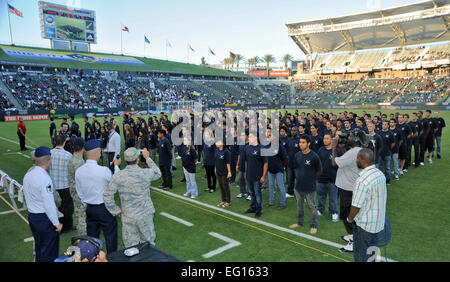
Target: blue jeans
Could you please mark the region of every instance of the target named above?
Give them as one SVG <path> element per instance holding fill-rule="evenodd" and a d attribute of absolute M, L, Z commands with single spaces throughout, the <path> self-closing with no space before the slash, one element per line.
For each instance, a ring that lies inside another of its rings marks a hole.
<path fill-rule="evenodd" d="M 284 183 L 284 176 L 283 172 L 281 172 L 274 174 L 269 172 L 268 174 L 269 188 L 269 204 L 273 205 L 274 201 L 274 194 L 276 190 L 275 183 L 276 181 L 280 191 L 280 195 L 281 199 L 280 202 L 280 206 L 285 206 L 286 202 L 286 193 Z"/>
<path fill-rule="evenodd" d="M 184 168 L 183 168 L 186 181 L 186 186 L 187 192 L 186 194 L 191 196 L 198 197 L 198 190 L 196 181 L 195 177 L 195 173 L 190 173 Z"/>
<path fill-rule="evenodd" d="M 375 262 L 377 253 L 379 250 L 377 246 L 377 233 L 369 233 L 357 225 L 353 230 L 353 250 L 354 258 L 355 262 Z"/>
<path fill-rule="evenodd" d="M 251 201 L 250 208 L 256 212 L 256 213 L 260 213 L 262 210 L 262 201 L 261 184 L 259 180 L 255 181 L 251 181 L 247 180 L 247 186 L 249 193 L 251 197 Z"/>
<path fill-rule="evenodd" d="M 398 153 L 394 153 L 393 155 L 392 153 L 392 157 L 394 168 L 394 175 L 397 176 L 399 175 L 399 155 Z"/>
<path fill-rule="evenodd" d="M 386 155 L 388 156 L 383 156 L 379 159 L 381 159 L 381 164 L 383 164 L 384 165 L 384 172 L 386 179 L 389 183 L 390 179 L 391 171 L 391 155 Z M 383 170 L 381 170 L 382 166 L 380 164 L 380 169 L 382 172 Z"/>
<path fill-rule="evenodd" d="M 441 154 L 441 140 L 442 136 L 436 136 L 436 151 L 438 156 L 442 155 Z"/>
<path fill-rule="evenodd" d="M 334 183 L 330 182 L 326 183 L 318 183 L 317 189 L 318 203 L 318 211 L 323 214 L 325 211 L 325 207 L 327 195 L 329 194 L 329 205 L 328 209 L 331 214 L 338 214 L 337 206 L 338 204 L 338 189 L 335 185 Z"/>
<path fill-rule="evenodd" d="M 310 210 L 310 227 L 313 228 L 317 228 L 318 224 L 317 217 L 317 209 L 315 203 L 315 196 L 316 192 L 304 193 L 306 192 L 300 192 L 295 189 L 294 190 L 295 195 L 297 202 L 297 224 L 301 226 L 305 225 L 304 224 L 304 206 L 305 198 Z"/>

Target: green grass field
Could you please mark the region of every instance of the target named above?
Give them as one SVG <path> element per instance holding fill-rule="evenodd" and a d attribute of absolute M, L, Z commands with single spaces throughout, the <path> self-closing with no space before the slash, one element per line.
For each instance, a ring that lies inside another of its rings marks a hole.
<path fill-rule="evenodd" d="M 337 247 L 345 243 L 338 237 L 345 234 L 342 222 L 333 223 L 327 210 L 319 220 L 318 234 L 310 237 L 308 228 L 309 210 L 305 209 L 305 227 L 292 231 L 287 227 L 296 221 L 296 204 L 293 198 L 287 199 L 287 208 L 281 212 L 276 210 L 280 192 L 276 193 L 275 208 L 263 208 L 263 216 L 256 222 L 253 216 L 247 216 L 244 212 L 249 206 L 249 202 L 244 199 L 234 198 L 240 192 L 237 186 L 231 184 L 232 204 L 228 209 L 217 208 L 216 204 L 220 201 L 220 191 L 211 194 L 203 191 L 206 186 L 205 171 L 199 164 L 196 177 L 200 196 L 195 201 L 182 196 L 186 191 L 185 183 L 179 183 L 182 178 L 181 161 L 177 159 L 177 168 L 173 179 L 174 189 L 168 192 L 152 189 L 151 194 L 156 210 L 154 222 L 157 235 L 156 244 L 162 250 L 184 261 L 271 262 L 330 262 L 353 261 L 353 254 L 344 254 L 339 252 Z M 444 129 L 442 144 L 442 160 L 434 159 L 433 165 L 426 162 L 425 166 L 418 169 L 413 168 L 398 181 L 393 180 L 388 189 L 387 215 L 393 228 L 392 240 L 386 248 L 381 248 L 380 255 L 396 261 L 449 261 L 450 223 L 447 218 L 450 213 L 448 202 L 450 195 L 448 174 L 450 170 L 449 153 L 450 134 Z M 1 214 L 10 210 L 8 194 L 2 194 L 0 200 L 0 239 L 0 261 L 33 261 L 33 242 L 23 242 L 32 235 L 27 223 L 15 213 Z M 16 132 L 16 123 L 1 123 L 0 124 L 0 169 L 22 184 L 24 174 L 31 165 L 31 159 L 17 153 L 19 148 Z M 48 121 L 27 122 L 28 147 L 49 146 Z M 228 244 L 213 234 L 220 234 L 240 244 L 210 257 L 211 252 Z M 69 245 L 70 238 L 76 235 L 76 232 L 61 235 L 60 252 L 62 253 Z M 167 214 L 179 218 L 194 225 L 187 226 L 165 216 Z M 268 202 L 268 190 L 263 190 L 263 205 Z M 121 237 L 121 227 L 119 218 L 119 249 L 123 248 Z M 450 112 L 442 112 L 443 119 L 450 120 Z M 152 183 L 152 187 L 159 187 L 161 179 Z M 27 219 L 27 211 L 19 213 Z M 77 121 L 82 128 L 83 122 L 79 118 Z"/>

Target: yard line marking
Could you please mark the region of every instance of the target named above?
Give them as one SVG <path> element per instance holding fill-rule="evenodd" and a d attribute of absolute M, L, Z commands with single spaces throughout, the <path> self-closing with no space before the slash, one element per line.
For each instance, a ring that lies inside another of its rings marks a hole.
<path fill-rule="evenodd" d="M 0 136 L 0 140 L 6 141 L 14 144 L 20 145 L 20 143 L 16 141 L 6 138 Z M 28 148 L 35 149 L 34 147 L 30 146 L 27 145 Z"/>
<path fill-rule="evenodd" d="M 34 237 L 28 237 L 30 238 L 25 238 L 24 241 L 25 243 L 34 241 Z"/>
<path fill-rule="evenodd" d="M 20 152 L 13 152 L 11 153 L 5 153 L 2 155 L 14 155 L 14 154 L 22 156 L 26 158 L 31 159 L 31 156 L 26 155 Z"/>
<path fill-rule="evenodd" d="M 14 210 L 10 210 L 8 211 L 0 212 L 0 215 L 7 215 L 5 214 L 15 213 L 15 211 Z M 19 211 L 24 211 L 27 209 L 23 208 L 18 210 L 17 211 L 21 212 Z"/>
<path fill-rule="evenodd" d="M 0 197 L 10 208 L 12 208 L 16 214 L 20 217 L 21 217 L 22 220 L 28 224 L 29 224 L 28 219 L 27 221 L 23 215 L 19 213 L 19 211 L 12 206 L 1 194 Z"/>
<path fill-rule="evenodd" d="M 160 215 L 161 215 L 168 218 L 178 222 L 189 227 L 191 227 L 195 225 L 189 222 L 174 216 L 164 212 L 161 212 Z"/>
<path fill-rule="evenodd" d="M 345 246 L 323 239 L 319 238 L 306 234 L 287 228 L 286 228 L 260 220 L 246 216 L 227 210 L 216 207 L 205 203 L 187 198 L 181 196 L 155 187 L 151 187 L 151 189 L 166 195 L 182 200 L 181 202 L 188 202 L 208 208 L 217 211 L 237 217 L 249 221 L 266 226 L 274 229 L 294 235 L 329 246 L 334 247 L 338 249 Z M 340 260 L 348 261 L 344 259 L 331 254 L 321 250 L 300 243 L 270 232 L 261 228 L 260 230 L 273 235 L 303 246 L 331 256 Z M 259 228 L 242 222 L 231 218 L 227 218 L 229 219 L 251 227 L 256 229 L 260 229 Z M 390 262 L 395 262 L 397 261 L 388 258 L 387 261 Z M 211 212 L 210 210 L 204 209 L 206 211 Z M 214 213 L 220 216 L 224 216 L 216 213 Z M 385 262 L 386 258 L 382 257 Z"/>
<path fill-rule="evenodd" d="M 208 234 L 212 236 L 228 243 L 228 244 L 224 246 L 212 251 L 207 253 L 201 256 L 205 258 L 210 258 L 227 250 L 238 246 L 242 244 L 241 243 L 237 241 L 217 233 L 213 232 L 209 232 Z"/>

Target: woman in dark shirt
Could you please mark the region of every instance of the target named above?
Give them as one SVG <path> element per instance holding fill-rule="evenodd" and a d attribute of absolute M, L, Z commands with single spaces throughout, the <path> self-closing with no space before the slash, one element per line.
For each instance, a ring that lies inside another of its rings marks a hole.
<path fill-rule="evenodd" d="M 129 148 L 137 146 L 136 145 L 136 141 L 134 132 L 131 127 L 127 124 L 126 124 L 124 128 L 125 132 L 125 137 L 126 135 L 125 142 L 125 150 Z"/>
<path fill-rule="evenodd" d="M 231 154 L 228 148 L 224 148 L 223 141 L 218 141 L 216 144 L 217 148 L 215 152 L 215 172 L 221 191 L 222 201 L 216 206 L 226 207 L 230 206 L 231 202 L 229 183 L 229 179 L 231 178 Z"/>

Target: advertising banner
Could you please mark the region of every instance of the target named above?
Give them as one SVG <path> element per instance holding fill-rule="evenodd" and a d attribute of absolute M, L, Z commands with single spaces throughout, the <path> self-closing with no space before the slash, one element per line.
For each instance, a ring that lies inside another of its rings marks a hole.
<path fill-rule="evenodd" d="M 22 118 L 24 122 L 25 121 L 30 121 L 45 120 L 49 120 L 49 116 L 48 114 L 44 114 L 42 115 L 31 115 L 13 116 L 5 116 L 4 119 L 5 122 L 15 122 L 19 121 L 19 118 Z"/>
<path fill-rule="evenodd" d="M 119 65 L 142 66 L 147 66 L 146 64 L 134 58 L 130 57 L 99 55 L 95 54 L 89 55 L 67 52 L 45 51 L 34 51 L 20 48 L 8 47 L 2 47 L 3 51 L 11 58 L 16 59 L 35 60 L 42 61 L 55 61 L 76 62 L 98 64 L 114 64 Z"/>
<path fill-rule="evenodd" d="M 270 77 L 288 77 L 290 76 L 290 72 L 287 70 L 283 71 L 270 71 L 269 74 Z"/>
<path fill-rule="evenodd" d="M 267 75 L 267 71 L 249 71 L 248 70 L 247 75 L 259 77 L 266 77 Z"/>

